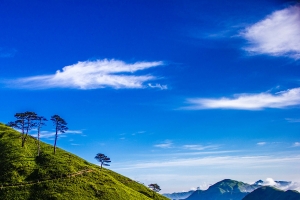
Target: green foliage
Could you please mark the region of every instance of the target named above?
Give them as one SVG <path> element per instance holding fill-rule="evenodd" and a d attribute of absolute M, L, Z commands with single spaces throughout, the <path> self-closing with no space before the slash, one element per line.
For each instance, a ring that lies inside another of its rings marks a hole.
<path fill-rule="evenodd" d="M 22 148 L 20 144 L 21 140 L 21 134 L 9 127 L 0 123 L 0 200 L 24 200 L 22 199 L 38 200 L 42 199 L 49 200 L 94 200 L 98 199 L 105 200 L 148 200 L 152 199 L 152 191 L 145 186 L 112 171 L 104 168 L 101 171 L 99 166 L 90 163 L 70 153 L 58 148 L 54 156 L 52 146 L 45 143 L 41 142 L 41 154 L 37 157 L 37 139 L 30 137 L 27 138 L 26 145 Z M 157 194 L 154 199 L 163 200 L 167 200 L 167 198 Z"/>

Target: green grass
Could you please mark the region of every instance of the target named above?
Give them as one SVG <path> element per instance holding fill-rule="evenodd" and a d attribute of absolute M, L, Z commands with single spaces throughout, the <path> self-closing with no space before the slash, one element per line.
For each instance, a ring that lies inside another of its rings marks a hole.
<path fill-rule="evenodd" d="M 21 146 L 21 134 L 18 132 L 0 123 L 0 200 L 42 199 L 53 200 L 91 200 L 95 199 L 108 200 L 149 200 L 151 199 L 164 200 L 168 199 L 159 194 L 153 192 L 145 186 L 119 174 L 105 168 L 101 170 L 99 166 L 89 163 L 75 155 L 58 148 L 55 155 L 53 153 L 53 147 L 45 143 L 41 142 L 41 154 L 37 157 L 37 140 L 31 137 L 28 138 L 23 149 Z"/>

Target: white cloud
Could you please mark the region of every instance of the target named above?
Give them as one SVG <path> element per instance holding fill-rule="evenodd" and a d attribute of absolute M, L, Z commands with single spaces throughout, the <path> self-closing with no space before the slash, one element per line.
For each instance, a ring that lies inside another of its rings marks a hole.
<path fill-rule="evenodd" d="M 45 131 L 41 131 L 40 134 L 40 138 L 44 138 L 47 139 L 52 138 L 54 137 L 56 133 L 55 132 Z M 65 131 L 65 133 L 61 133 L 61 132 L 58 133 L 59 137 L 66 137 L 66 134 L 80 134 L 84 133 L 80 130 L 67 130 L 69 131 Z M 30 135 L 37 138 L 38 137 L 37 133 L 33 133 L 35 134 L 32 134 Z"/>
<path fill-rule="evenodd" d="M 167 140 L 163 143 L 154 145 L 154 147 L 163 148 L 171 148 L 173 144 L 172 141 L 168 140 Z"/>
<path fill-rule="evenodd" d="M 290 118 L 286 118 L 285 120 L 292 123 L 299 123 L 300 121 L 300 119 Z"/>
<path fill-rule="evenodd" d="M 273 186 L 277 185 L 277 183 L 271 178 L 267 178 L 266 181 L 264 181 L 262 185 Z"/>
<path fill-rule="evenodd" d="M 191 105 L 181 109 L 195 110 L 206 109 L 229 109 L 252 110 L 260 110 L 266 108 L 287 108 L 285 107 L 300 105 L 300 88 L 293 88 L 295 89 L 290 89 L 273 94 L 266 92 L 255 94 L 237 94 L 232 98 L 223 97 L 218 99 L 208 98 L 191 98 L 186 101 Z"/>
<path fill-rule="evenodd" d="M 262 146 L 266 144 L 266 142 L 258 142 L 257 145 Z"/>
<path fill-rule="evenodd" d="M 272 178 L 268 178 L 260 185 L 268 186 L 272 186 L 285 191 L 290 190 L 296 190 L 300 191 L 300 184 L 297 182 L 280 181 L 276 181 Z"/>
<path fill-rule="evenodd" d="M 291 182 L 291 183 L 285 186 L 282 186 L 278 184 L 277 186 L 274 186 L 280 189 L 285 191 L 290 190 L 298 190 L 296 191 L 300 192 L 300 183 L 296 182 Z"/>
<path fill-rule="evenodd" d="M 291 57 L 295 59 L 300 59 L 300 9 L 300 5 L 295 5 L 282 10 L 276 11 L 271 14 L 264 19 L 245 29 L 241 34 L 241 36 L 248 40 L 250 45 L 244 49 L 250 53 L 261 54 L 268 54 L 274 56 L 286 56 Z"/>
<path fill-rule="evenodd" d="M 146 168 L 144 169 L 162 168 L 167 167 L 165 168 L 173 167 L 171 168 L 178 167 L 189 167 L 187 168 L 196 167 L 201 167 L 208 166 L 216 168 L 242 168 L 240 167 L 247 168 L 262 168 L 279 167 L 283 164 L 294 163 L 300 164 L 300 157 L 298 156 L 276 157 L 278 156 L 218 156 L 214 157 L 210 156 L 208 157 L 200 157 L 181 159 L 176 158 L 172 159 L 149 162 L 145 162 L 133 164 L 130 164 L 120 169 L 141 169 Z"/>
<path fill-rule="evenodd" d="M 300 146 L 300 142 L 295 142 L 292 147 L 299 147 Z"/>
<path fill-rule="evenodd" d="M 44 75 L 21 78 L 14 80 L 5 81 L 9 87 L 24 88 L 36 89 L 57 88 L 70 88 L 86 90 L 87 89 L 93 89 L 104 88 L 109 87 L 117 89 L 122 88 L 145 88 L 144 83 L 148 81 L 156 79 L 156 77 L 151 75 L 138 75 L 134 74 L 135 72 L 158 66 L 163 65 L 163 62 L 160 61 L 156 62 L 138 62 L 131 64 L 126 63 L 122 61 L 116 60 L 111 60 L 103 59 L 105 60 L 89 61 L 79 62 L 76 64 L 64 67 L 61 71 L 57 70 L 55 74 L 51 75 Z"/>
<path fill-rule="evenodd" d="M 158 88 L 162 90 L 164 90 L 168 89 L 167 85 L 165 85 L 157 84 L 153 85 L 150 83 L 147 85 L 151 88 Z"/>
<path fill-rule="evenodd" d="M 207 149 L 217 149 L 220 147 L 217 145 L 209 145 L 205 146 L 201 145 L 183 145 L 183 148 L 186 149 L 191 150 L 195 150 L 199 151 Z"/>

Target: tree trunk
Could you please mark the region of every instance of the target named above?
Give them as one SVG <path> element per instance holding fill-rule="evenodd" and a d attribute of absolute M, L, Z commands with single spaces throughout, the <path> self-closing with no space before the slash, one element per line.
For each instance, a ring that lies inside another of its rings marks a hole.
<path fill-rule="evenodd" d="M 25 137 L 23 137 L 22 140 L 22 147 L 24 147 L 25 141 Z"/>
<path fill-rule="evenodd" d="M 24 125 L 25 127 L 24 121 L 23 119 L 22 124 L 22 133 L 21 137 L 22 141 L 22 147 L 24 147 L 24 142 L 25 144 L 24 140 L 25 134 Z"/>
<path fill-rule="evenodd" d="M 40 153 L 40 126 L 39 124 L 38 131 L 38 150 L 37 154 L 39 157 Z M 40 122 L 41 124 L 41 121 Z"/>
<path fill-rule="evenodd" d="M 56 154 L 56 146 L 58 134 L 58 130 L 57 127 L 58 129 L 57 125 L 58 125 L 56 121 L 56 133 L 55 137 L 54 150 L 54 154 Z"/>
<path fill-rule="evenodd" d="M 23 134 L 22 143 L 22 147 L 24 147 L 26 139 L 28 135 L 30 123 L 30 120 L 28 120 L 27 124 L 28 122 L 26 130 L 26 134 Z"/>

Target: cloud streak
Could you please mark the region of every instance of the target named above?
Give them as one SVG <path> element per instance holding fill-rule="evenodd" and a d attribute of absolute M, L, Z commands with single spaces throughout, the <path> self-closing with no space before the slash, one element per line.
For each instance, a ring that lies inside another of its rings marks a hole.
<path fill-rule="evenodd" d="M 255 94 L 235 94 L 233 98 L 224 97 L 216 99 L 214 98 L 193 98 L 187 99 L 187 103 L 191 105 L 181 108 L 183 109 L 190 110 L 213 109 L 227 109 L 250 110 L 261 110 L 267 108 L 277 108 L 277 109 L 300 105 L 300 88 L 293 88 L 295 89 L 290 89 L 273 94 L 266 92 Z"/>
<path fill-rule="evenodd" d="M 300 119 L 294 118 L 286 118 L 285 120 L 291 123 L 299 123 L 300 121 Z"/>
<path fill-rule="evenodd" d="M 17 52 L 17 51 L 16 49 L 2 48 L 0 46 L 0 58 L 10 58 L 14 57 Z"/>
<path fill-rule="evenodd" d="M 168 89 L 167 85 L 156 84 L 154 85 L 150 83 L 147 85 L 151 88 L 157 88 L 163 90 L 164 90 Z"/>
<path fill-rule="evenodd" d="M 300 142 L 295 142 L 292 147 L 300 147 Z"/>
<path fill-rule="evenodd" d="M 264 19 L 246 28 L 240 35 L 245 38 L 249 42 L 249 46 L 244 49 L 250 53 L 259 54 L 268 54 L 274 56 L 285 56 L 290 57 L 296 59 L 300 59 L 300 20 L 300 5 L 295 5 L 282 10 L 276 11 L 271 14 Z"/>
<path fill-rule="evenodd" d="M 193 158 L 181 159 L 173 159 L 156 162 L 157 161 L 151 162 L 145 162 L 133 164 L 121 169 L 135 169 L 160 168 L 167 167 L 165 168 L 172 167 L 197 167 L 210 166 L 216 168 L 224 168 L 228 167 L 233 168 L 238 168 L 242 167 L 251 168 L 263 168 L 273 166 L 279 166 L 283 163 L 287 164 L 288 163 L 300 163 L 300 157 L 298 156 L 283 157 L 263 156 L 217 156 L 215 157 L 212 156 L 208 157 Z"/>
<path fill-rule="evenodd" d="M 200 151 L 208 149 L 217 149 L 220 147 L 217 145 L 209 145 L 205 146 L 201 145 L 183 145 L 183 148 L 189 150 L 193 150 Z"/>
<path fill-rule="evenodd" d="M 41 131 L 40 136 L 40 138 L 44 138 L 47 139 L 52 138 L 54 137 L 56 133 L 54 132 L 45 131 Z M 80 134 L 84 133 L 80 130 L 69 130 L 64 133 L 59 132 L 59 134 L 58 132 L 59 137 L 66 137 L 66 134 Z M 36 132 L 35 134 L 31 134 L 31 136 L 36 137 L 38 136 Z"/>
<path fill-rule="evenodd" d="M 262 146 L 266 145 L 266 142 L 258 142 L 257 144 L 258 146 Z"/>
<path fill-rule="evenodd" d="M 173 141 L 167 140 L 163 143 L 154 145 L 154 147 L 160 148 L 164 148 L 164 149 L 168 148 L 172 148 L 173 143 L 171 142 Z"/>
<path fill-rule="evenodd" d="M 28 77 L 4 81 L 8 87 L 19 88 L 37 89 L 60 88 L 66 88 L 79 89 L 83 90 L 104 88 L 108 87 L 116 89 L 129 88 L 145 88 L 144 83 L 157 78 L 151 75 L 137 75 L 136 72 L 163 65 L 163 61 L 153 62 L 138 62 L 131 64 L 129 64 L 119 60 L 109 60 L 105 59 L 103 60 L 89 61 L 79 62 L 76 64 L 64 67 L 62 70 L 57 70 L 55 74 L 49 75 L 44 75 Z"/>

